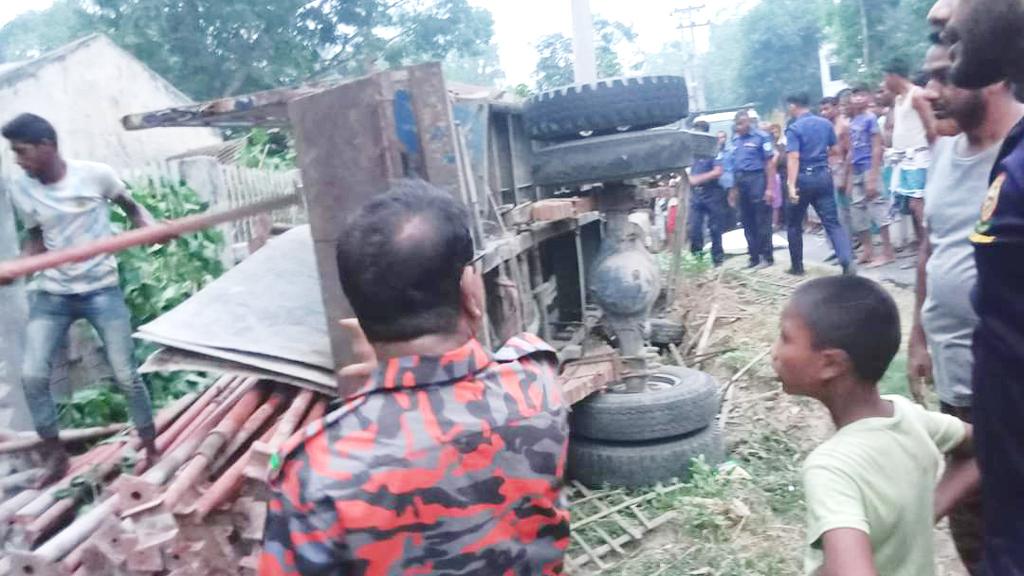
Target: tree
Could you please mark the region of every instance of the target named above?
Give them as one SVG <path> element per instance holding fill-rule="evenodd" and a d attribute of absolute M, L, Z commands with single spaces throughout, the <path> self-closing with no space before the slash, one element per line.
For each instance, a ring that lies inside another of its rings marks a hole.
<path fill-rule="evenodd" d="M 657 52 L 645 54 L 642 73 L 646 75 L 682 75 L 690 61 L 690 49 L 681 41 L 673 41 L 665 45 Z"/>
<path fill-rule="evenodd" d="M 535 69 L 534 76 L 537 90 L 542 91 L 572 84 L 574 80 L 573 61 L 573 45 L 572 40 L 559 33 L 543 37 L 536 46 L 538 54 L 538 59 Z"/>
<path fill-rule="evenodd" d="M 746 55 L 745 42 L 741 27 L 741 18 L 710 26 L 710 51 L 697 60 L 698 68 L 695 72 L 704 78 L 706 103 L 710 109 L 738 106 L 750 102 L 751 97 L 743 92 L 738 78 L 740 70 L 745 64 L 744 59 Z"/>
<path fill-rule="evenodd" d="M 534 73 L 537 91 L 542 91 L 574 83 L 573 58 L 573 40 L 559 33 L 544 36 L 537 44 L 538 58 Z M 620 59 L 622 53 L 628 51 L 636 52 L 635 47 L 636 34 L 627 24 L 598 18 L 594 20 L 595 45 L 598 78 L 608 78 L 624 75 L 625 68 Z M 628 65 L 628 69 L 633 72 L 639 71 L 643 64 L 642 59 Z"/>
<path fill-rule="evenodd" d="M 47 11 L 36 11 L 24 13 L 0 29 L 0 62 L 8 62 L 34 58 L 44 53 L 87 35 L 94 30 L 93 22 L 91 16 L 67 0 L 58 0 Z"/>
<path fill-rule="evenodd" d="M 821 1 L 816 0 L 775 0 L 759 4 L 741 19 L 739 28 L 743 39 L 742 66 L 738 69 L 737 79 L 740 90 L 751 100 L 763 107 L 770 109 L 781 106 L 786 95 L 795 91 L 808 92 L 814 100 L 821 97 L 820 69 L 818 53 L 823 35 L 822 24 L 824 20 Z"/>
<path fill-rule="evenodd" d="M 309 77 L 351 76 L 382 67 L 445 59 L 452 54 L 479 56 L 489 44 L 494 30 L 490 12 L 470 6 L 467 0 L 276 0 L 269 2 L 210 0 L 60 0 L 50 9 L 33 16 L 33 23 L 26 14 L 0 29 L 0 47 L 33 41 L 18 31 L 27 28 L 45 30 L 60 23 L 69 7 L 87 23 L 86 31 L 103 31 L 185 92 L 200 100 L 301 82 Z M 63 42 L 38 34 L 35 39 L 38 46 Z"/>
<path fill-rule="evenodd" d="M 845 68 L 853 72 L 853 79 L 873 82 L 879 78 L 882 68 L 889 59 L 899 56 L 913 63 L 921 62 L 929 43 L 929 28 L 926 17 L 933 0 L 840 0 L 831 7 L 830 22 L 830 35 L 837 48 L 836 56 Z"/>
<path fill-rule="evenodd" d="M 444 62 L 444 73 L 447 80 L 482 86 L 498 86 L 505 78 L 505 72 L 501 69 L 497 46 L 492 43 L 478 55 L 468 55 L 456 54 L 450 55 Z"/>

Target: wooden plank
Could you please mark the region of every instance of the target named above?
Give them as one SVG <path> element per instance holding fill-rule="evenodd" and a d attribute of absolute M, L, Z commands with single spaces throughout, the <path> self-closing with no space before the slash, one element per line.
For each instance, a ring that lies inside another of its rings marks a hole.
<path fill-rule="evenodd" d="M 596 208 L 592 197 L 574 197 L 570 198 L 548 199 L 533 203 L 532 216 L 535 221 L 553 221 L 582 216 L 584 214 L 592 211 Z"/>

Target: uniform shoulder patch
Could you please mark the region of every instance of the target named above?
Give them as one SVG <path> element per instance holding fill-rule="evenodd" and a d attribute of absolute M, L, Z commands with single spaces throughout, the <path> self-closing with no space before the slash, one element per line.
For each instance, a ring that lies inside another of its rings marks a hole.
<path fill-rule="evenodd" d="M 999 174 L 993 181 L 989 189 L 981 209 L 980 219 L 970 237 L 971 242 L 978 244 L 989 244 L 995 241 L 996 237 L 990 234 L 992 226 L 992 219 L 998 207 L 1000 195 L 1007 176 L 1005 172 Z"/>

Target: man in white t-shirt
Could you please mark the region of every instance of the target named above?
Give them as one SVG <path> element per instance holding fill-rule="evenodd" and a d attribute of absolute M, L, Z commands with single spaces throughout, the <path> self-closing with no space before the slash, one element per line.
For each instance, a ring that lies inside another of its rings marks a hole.
<path fill-rule="evenodd" d="M 156 457 L 155 431 L 149 394 L 134 364 L 131 317 L 120 288 L 116 260 L 108 254 L 42 271 L 33 279 L 22 376 L 23 386 L 36 430 L 45 443 L 46 471 L 39 483 L 44 485 L 60 478 L 68 469 L 68 456 L 59 440 L 58 415 L 49 385 L 52 356 L 74 320 L 85 319 L 96 329 L 117 382 L 127 394 L 130 413 L 149 459 Z M 17 214 L 27 233 L 23 252 L 33 254 L 64 249 L 110 236 L 109 203 L 115 203 L 122 208 L 136 227 L 148 226 L 153 221 L 149 212 L 132 199 L 112 168 L 104 164 L 63 159 L 59 153 L 56 132 L 47 120 L 32 114 L 22 114 L 3 126 L 1 135 L 9 141 L 24 174 L 17 177 L 12 184 L 11 197 Z"/>
<path fill-rule="evenodd" d="M 930 159 L 929 147 L 936 137 L 933 113 L 922 89 L 909 80 L 910 68 L 906 60 L 896 56 L 885 66 L 884 87 L 894 95 L 894 103 L 889 114 L 893 117 L 892 150 L 898 173 L 896 177 L 895 200 L 903 213 L 912 215 L 916 236 L 920 242 L 923 237 L 923 199 Z"/>

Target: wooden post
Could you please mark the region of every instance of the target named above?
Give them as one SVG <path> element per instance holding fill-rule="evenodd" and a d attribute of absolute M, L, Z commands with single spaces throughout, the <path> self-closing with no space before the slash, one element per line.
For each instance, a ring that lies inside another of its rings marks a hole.
<path fill-rule="evenodd" d="M 671 270 L 669 275 L 666 301 L 669 306 L 674 302 L 681 273 L 682 259 L 682 252 L 686 237 L 686 229 L 688 218 L 688 208 L 691 191 L 688 175 L 684 172 L 680 176 L 676 197 L 678 202 L 675 224 L 671 241 Z"/>

